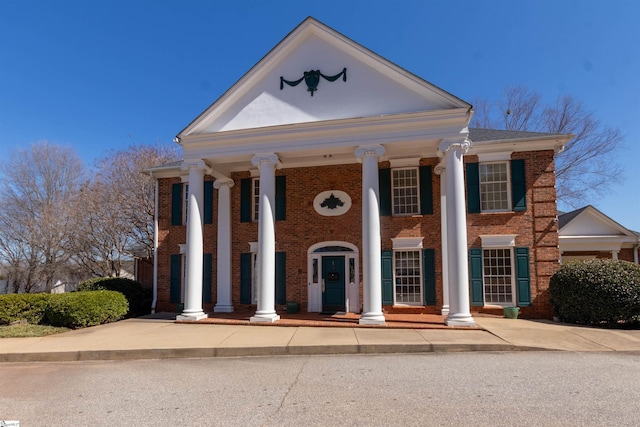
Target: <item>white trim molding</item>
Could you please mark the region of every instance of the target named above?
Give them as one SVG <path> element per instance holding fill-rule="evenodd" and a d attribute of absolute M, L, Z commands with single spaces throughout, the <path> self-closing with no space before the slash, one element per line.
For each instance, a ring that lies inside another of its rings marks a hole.
<path fill-rule="evenodd" d="M 397 237 L 391 239 L 393 244 L 393 250 L 412 249 L 423 249 L 423 237 Z"/>
<path fill-rule="evenodd" d="M 514 247 L 516 246 L 515 242 L 516 234 L 506 234 L 502 235 L 480 235 L 482 243 L 482 248 Z"/>

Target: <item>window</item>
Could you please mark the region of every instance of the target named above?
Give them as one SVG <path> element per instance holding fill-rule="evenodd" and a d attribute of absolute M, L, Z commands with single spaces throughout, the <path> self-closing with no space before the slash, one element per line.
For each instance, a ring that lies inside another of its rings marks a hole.
<path fill-rule="evenodd" d="M 514 270 L 512 267 L 512 248 L 492 248 L 490 249 L 483 249 L 483 270 L 484 298 L 485 304 L 510 305 L 514 305 L 514 297 L 515 293 L 514 286 Z"/>
<path fill-rule="evenodd" d="M 392 169 L 392 183 L 393 215 L 411 215 L 420 213 L 419 189 L 418 168 Z"/>
<path fill-rule="evenodd" d="M 256 305 L 257 301 L 257 286 L 259 269 L 258 268 L 258 256 L 257 252 L 252 252 L 251 255 L 251 303 Z"/>
<path fill-rule="evenodd" d="M 183 188 L 183 194 L 182 198 L 183 202 L 182 213 L 182 224 L 185 225 L 187 224 L 188 213 L 189 191 L 189 185 L 190 184 L 186 183 L 182 186 Z"/>
<path fill-rule="evenodd" d="M 421 262 L 421 254 L 420 250 L 396 250 L 394 253 L 394 272 L 395 294 L 395 304 L 423 305 L 422 291 Z"/>
<path fill-rule="evenodd" d="M 181 259 L 181 266 L 180 289 L 180 302 L 184 304 L 185 298 L 185 293 L 187 281 L 187 256 L 186 254 L 182 254 L 180 255 Z"/>
<path fill-rule="evenodd" d="M 479 170 L 480 192 L 480 207 L 482 212 L 507 211 L 511 209 L 509 174 L 509 162 L 498 162 L 494 163 L 479 163 Z"/>
<path fill-rule="evenodd" d="M 252 221 L 257 222 L 259 218 L 259 201 L 260 203 L 259 193 L 260 189 L 259 184 L 259 178 L 253 178 L 252 181 Z"/>

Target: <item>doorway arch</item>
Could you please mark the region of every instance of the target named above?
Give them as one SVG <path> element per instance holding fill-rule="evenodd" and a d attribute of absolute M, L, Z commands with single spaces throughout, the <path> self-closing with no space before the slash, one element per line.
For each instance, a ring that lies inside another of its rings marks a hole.
<path fill-rule="evenodd" d="M 357 246 L 351 243 L 342 241 L 325 241 L 310 246 L 308 250 L 308 312 L 321 312 L 327 310 L 360 313 L 359 285 L 359 252 Z"/>

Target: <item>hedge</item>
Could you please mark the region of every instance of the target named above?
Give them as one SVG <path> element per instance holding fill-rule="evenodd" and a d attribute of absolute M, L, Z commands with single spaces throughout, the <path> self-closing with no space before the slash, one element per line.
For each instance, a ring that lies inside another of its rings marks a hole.
<path fill-rule="evenodd" d="M 24 320 L 31 324 L 38 324 L 42 322 L 48 302 L 50 294 L 38 293 L 40 294 L 12 294 L 0 295 L 0 324 L 9 324 L 13 322 Z"/>
<path fill-rule="evenodd" d="M 138 282 L 127 278 L 111 277 L 101 277 L 87 280 L 79 284 L 76 290 L 81 292 L 88 291 L 105 290 L 116 291 L 122 293 L 128 301 L 129 309 L 127 316 L 131 316 L 148 314 L 150 309 L 145 302 L 145 296 L 143 286 Z"/>
<path fill-rule="evenodd" d="M 562 266 L 558 272 L 551 278 L 549 288 L 551 301 L 557 314 L 562 321 L 573 323 L 591 325 L 613 325 L 622 322 L 637 322 L 640 318 L 640 266 L 624 261 L 600 259 L 593 259 L 584 261 L 570 262 Z"/>
<path fill-rule="evenodd" d="M 126 299 L 120 292 L 101 290 L 97 291 L 76 292 L 51 295 L 48 306 L 45 311 L 45 321 L 52 326 L 62 326 L 72 328 L 78 328 L 97 325 L 110 322 L 116 321 L 124 317 L 128 311 L 128 304 Z"/>

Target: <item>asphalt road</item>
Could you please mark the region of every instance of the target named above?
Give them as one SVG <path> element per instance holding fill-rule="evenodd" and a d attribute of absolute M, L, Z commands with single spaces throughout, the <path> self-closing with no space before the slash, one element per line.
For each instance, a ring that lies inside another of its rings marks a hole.
<path fill-rule="evenodd" d="M 514 352 L 510 353 L 473 353 L 406 355 L 309 356 L 93 362 L 37 363 L 0 363 L 0 420 L 19 420 L 22 426 L 150 426 L 170 425 L 193 426 L 387 426 L 404 425 L 569 426 L 640 425 L 640 355 L 621 353 Z"/>

